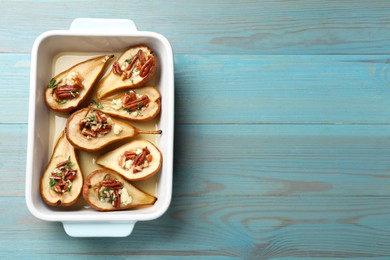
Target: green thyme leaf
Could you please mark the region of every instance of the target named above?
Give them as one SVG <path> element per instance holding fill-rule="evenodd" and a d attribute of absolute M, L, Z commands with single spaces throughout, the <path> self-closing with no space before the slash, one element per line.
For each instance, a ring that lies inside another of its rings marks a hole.
<path fill-rule="evenodd" d="M 56 89 L 58 85 L 58 82 L 56 85 L 56 80 L 53 78 L 52 78 L 49 83 L 49 88 L 54 89 Z"/>
<path fill-rule="evenodd" d="M 106 199 L 107 197 L 105 193 L 104 194 L 102 190 L 100 191 L 99 192 L 99 198 L 102 199 Z"/>
<path fill-rule="evenodd" d="M 64 104 L 67 103 L 67 100 L 63 100 L 59 102 L 56 103 L 60 104 Z"/>
<path fill-rule="evenodd" d="M 50 178 L 49 183 L 50 187 L 52 188 L 58 183 L 52 178 Z"/>
<path fill-rule="evenodd" d="M 66 162 L 65 167 L 67 170 L 71 170 L 71 167 L 75 165 L 74 164 L 71 160 L 71 156 L 69 156 L 67 160 L 67 164 Z"/>
<path fill-rule="evenodd" d="M 124 61 L 130 64 L 132 62 L 133 58 L 128 58 L 130 59 L 127 59 Z"/>
<path fill-rule="evenodd" d="M 128 112 L 130 114 L 137 111 L 139 110 L 133 110 L 129 108 L 124 108 L 124 110 Z"/>
<path fill-rule="evenodd" d="M 87 117 L 87 121 L 92 123 L 96 121 L 97 123 L 96 117 L 95 119 L 95 115 L 91 114 Z"/>
<path fill-rule="evenodd" d="M 90 102 L 96 105 L 98 109 L 103 109 L 104 108 L 103 105 L 95 100 L 93 100 Z"/>

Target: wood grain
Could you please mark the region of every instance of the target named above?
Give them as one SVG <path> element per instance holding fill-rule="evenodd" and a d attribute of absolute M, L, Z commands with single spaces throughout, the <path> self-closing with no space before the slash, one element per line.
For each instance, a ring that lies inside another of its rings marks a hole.
<path fill-rule="evenodd" d="M 222 257 L 231 259 L 317 258 L 323 257 L 347 258 L 390 257 L 388 247 L 390 240 L 388 224 L 390 204 L 390 197 L 349 197 L 345 198 L 335 197 L 313 197 L 309 198 L 291 197 L 273 197 L 251 196 L 240 197 L 214 196 L 175 198 L 166 214 L 157 220 L 137 224 L 133 234 L 126 238 L 112 238 L 108 243 L 106 238 L 94 238 L 90 239 L 70 238 L 63 234 L 63 230 L 60 224 L 43 222 L 32 218 L 25 207 L 23 198 L 0 198 L 2 225 L 0 232 L 0 257 L 10 256 L 16 249 L 8 246 L 9 241 L 14 241 L 20 249 L 17 255 L 21 257 L 75 257 L 140 256 L 160 259 L 160 257 Z M 8 207 L 6 203 L 12 203 L 13 207 Z M 39 239 L 35 238 L 39 233 Z"/>
<path fill-rule="evenodd" d="M 0 162 L 0 197 L 5 196 L 23 196 L 24 194 L 25 175 L 27 139 L 27 129 L 26 125 L 0 124 L 0 136 L 4 137 L 0 144 L 0 157 L 2 158 Z"/>
<path fill-rule="evenodd" d="M 29 92 L 30 55 L 0 54 L 0 104 L 4 109 L 0 109 L 0 124 L 9 123 L 27 123 Z"/>
<path fill-rule="evenodd" d="M 389 110 L 390 104 L 388 56 L 354 55 L 290 55 L 286 56 L 268 55 L 231 56 L 219 55 L 202 56 L 198 55 L 181 55 L 176 58 L 176 68 L 175 77 L 176 83 L 177 123 L 240 123 L 283 124 L 287 123 L 312 124 L 350 124 L 361 123 L 366 124 L 389 123 Z"/>
<path fill-rule="evenodd" d="M 34 39 L 44 31 L 58 29 L 68 29 L 73 19 L 81 17 L 118 18 L 126 18 L 134 20 L 140 30 L 160 32 L 170 40 L 176 53 L 229 54 L 342 54 L 351 53 L 356 54 L 369 53 L 382 54 L 388 52 L 387 43 L 390 39 L 388 32 L 390 2 L 386 1 L 329 1 L 325 3 L 321 0 L 307 1 L 303 0 L 293 1 L 276 0 L 248 1 L 188 1 L 125 1 L 120 4 L 109 1 L 76 1 L 26 0 L 22 1 L 8 1 L 1 6 L 0 30 L 2 34 L 0 45 L 0 52 L 30 52 Z"/>

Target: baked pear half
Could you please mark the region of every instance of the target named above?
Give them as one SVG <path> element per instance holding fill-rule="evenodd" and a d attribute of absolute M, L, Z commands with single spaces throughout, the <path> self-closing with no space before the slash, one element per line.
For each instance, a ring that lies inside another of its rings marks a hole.
<path fill-rule="evenodd" d="M 52 78 L 46 88 L 45 95 L 45 100 L 48 106 L 55 111 L 66 112 L 76 109 L 87 97 L 96 81 L 100 78 L 106 63 L 115 55 L 104 55 L 87 60 L 77 64 L 55 76 Z"/>
<path fill-rule="evenodd" d="M 66 128 L 66 136 L 68 140 L 74 147 L 84 151 L 96 151 L 114 142 L 135 136 L 139 134 L 161 134 L 161 130 L 148 131 L 140 130 L 128 123 L 110 117 L 100 110 L 92 108 L 84 108 L 75 112 L 67 119 Z"/>
<path fill-rule="evenodd" d="M 76 156 L 75 150 L 71 144 L 67 140 L 64 133 L 62 133 L 57 142 L 50 160 L 44 172 L 41 177 L 40 186 L 40 192 L 43 199 L 49 206 L 69 206 L 75 203 L 81 195 L 83 184 L 83 175 Z"/>
<path fill-rule="evenodd" d="M 128 180 L 133 181 L 146 179 L 152 176 L 160 170 L 162 162 L 162 155 L 158 148 L 150 142 L 145 140 L 135 140 L 116 149 L 98 157 L 97 162 L 100 165 L 115 171 Z"/>
<path fill-rule="evenodd" d="M 105 113 L 113 116 L 129 120 L 136 121 L 147 121 L 152 119 L 156 117 L 159 113 L 161 109 L 161 98 L 160 94 L 158 90 L 152 86 L 148 86 L 140 88 L 123 91 L 115 95 L 109 96 L 91 104 L 91 106 L 99 109 Z"/>
<path fill-rule="evenodd" d="M 158 62 L 157 57 L 155 56 L 150 48 L 144 45 L 138 45 L 140 46 L 135 46 L 128 49 L 113 63 L 112 68 L 108 75 L 100 82 L 97 88 L 97 98 L 100 99 L 118 90 L 123 89 L 135 88 L 143 85 L 149 81 L 152 77 L 155 74 Z"/>
<path fill-rule="evenodd" d="M 83 189 L 83 197 L 91 207 L 99 211 L 110 211 L 131 209 L 143 206 L 152 205 L 156 202 L 157 198 L 140 190 L 122 178 L 119 174 L 112 171 L 103 169 L 104 170 L 95 170 L 87 176 Z"/>

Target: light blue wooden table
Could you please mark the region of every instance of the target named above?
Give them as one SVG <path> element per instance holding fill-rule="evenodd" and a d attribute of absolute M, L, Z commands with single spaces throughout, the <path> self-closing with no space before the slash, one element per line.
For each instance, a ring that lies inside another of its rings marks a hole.
<path fill-rule="evenodd" d="M 0 124 L 0 157 L 0 259 L 29 258 L 79 258 L 101 257 L 159 259 L 208 258 L 217 259 L 366 258 L 390 259 L 390 1 L 281 1 L 215 1 L 75 1 L 0 1 Z M 176 124 L 173 197 L 171 206 L 165 215 L 154 221 L 138 223 L 131 237 L 113 239 L 84 239 L 67 237 L 61 224 L 44 222 L 33 217 L 26 208 L 24 196 L 30 56 L 33 41 L 42 32 L 55 29 L 68 29 L 72 20 L 79 17 L 124 18 L 133 19 L 139 29 L 161 33 L 169 39 L 175 52 Z"/>

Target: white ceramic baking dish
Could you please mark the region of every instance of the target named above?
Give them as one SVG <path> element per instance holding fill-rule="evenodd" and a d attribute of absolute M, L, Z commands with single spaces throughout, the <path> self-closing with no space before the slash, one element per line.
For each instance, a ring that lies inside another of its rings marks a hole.
<path fill-rule="evenodd" d="M 167 39 L 158 33 L 139 31 L 131 20 L 117 19 L 93 19 L 81 18 L 73 21 L 69 30 L 58 30 L 45 32 L 36 39 L 32 49 L 28 138 L 25 197 L 28 208 L 33 215 L 41 220 L 62 222 L 67 235 L 79 237 L 102 237 L 125 236 L 130 235 L 136 222 L 156 219 L 164 213 L 170 205 L 172 190 L 174 118 L 174 76 L 173 55 L 171 47 Z M 54 59 L 60 53 L 120 53 L 130 46 L 139 44 L 145 44 L 151 47 L 159 59 L 159 78 L 155 85 L 162 95 L 162 111 L 159 119 L 156 123 L 156 128 L 162 130 L 162 135 L 157 138 L 156 142 L 163 155 L 163 161 L 162 168 L 156 179 L 156 195 L 158 199 L 153 206 L 133 210 L 109 212 L 98 212 L 87 207 L 75 210 L 63 210 L 47 206 L 41 198 L 39 190 L 40 177 L 48 161 L 50 155 L 48 150 L 50 130 L 49 124 L 50 112 L 44 101 L 44 92 L 46 84 L 51 78 Z"/>

